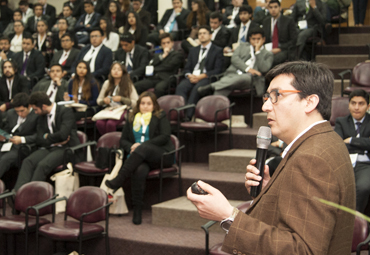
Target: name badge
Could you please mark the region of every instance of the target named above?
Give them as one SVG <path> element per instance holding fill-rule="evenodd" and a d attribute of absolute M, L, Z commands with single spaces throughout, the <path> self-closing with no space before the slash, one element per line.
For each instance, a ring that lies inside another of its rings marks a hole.
<path fill-rule="evenodd" d="M 153 76 L 154 72 L 154 66 L 150 65 L 149 65 L 147 66 L 146 67 L 146 73 L 145 71 L 146 76 Z"/>
<path fill-rule="evenodd" d="M 201 74 L 201 70 L 199 69 L 193 71 L 193 75 L 200 75 Z"/>
<path fill-rule="evenodd" d="M 5 152 L 10 151 L 13 144 L 14 143 L 9 142 L 8 143 L 4 143 L 1 149 L 1 152 Z"/>
<path fill-rule="evenodd" d="M 302 20 L 298 22 L 299 29 L 302 30 L 309 28 L 308 27 L 307 20 Z"/>

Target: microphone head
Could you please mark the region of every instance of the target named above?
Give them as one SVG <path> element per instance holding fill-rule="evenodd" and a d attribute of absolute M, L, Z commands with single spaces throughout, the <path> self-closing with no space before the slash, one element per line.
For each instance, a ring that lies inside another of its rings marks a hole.
<path fill-rule="evenodd" d="M 261 126 L 259 129 L 257 136 L 257 148 L 263 149 L 267 149 L 271 142 L 271 138 L 272 136 L 270 127 L 265 126 Z"/>

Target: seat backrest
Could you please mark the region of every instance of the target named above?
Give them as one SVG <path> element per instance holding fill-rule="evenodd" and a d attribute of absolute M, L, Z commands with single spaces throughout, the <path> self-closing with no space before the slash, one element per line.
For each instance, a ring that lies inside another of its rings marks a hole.
<path fill-rule="evenodd" d="M 81 144 L 86 143 L 88 139 L 87 135 L 83 132 L 78 130 L 77 133 L 78 138 Z"/>
<path fill-rule="evenodd" d="M 370 62 L 363 62 L 359 63 L 354 67 L 352 72 L 351 83 L 354 85 L 364 87 L 370 87 L 370 71 L 369 73 L 370 67 Z"/>
<path fill-rule="evenodd" d="M 182 96 L 174 95 L 166 95 L 161 97 L 157 100 L 159 105 L 161 109 L 165 111 L 169 120 L 177 120 L 177 112 L 172 110 L 170 116 L 169 113 L 170 109 L 177 108 L 185 105 L 185 102 L 183 97 Z M 184 111 L 180 111 L 180 118 L 181 120 L 184 116 Z"/>
<path fill-rule="evenodd" d="M 171 141 L 174 146 L 176 150 L 180 147 L 180 143 L 178 139 L 175 135 L 171 135 Z M 176 162 L 180 162 L 178 161 L 179 159 L 179 154 L 177 151 L 175 155 L 176 159 Z"/>
<path fill-rule="evenodd" d="M 368 224 L 368 222 L 364 219 L 357 216 L 355 218 L 355 222 L 353 235 L 352 244 L 352 252 L 355 252 L 357 247 L 359 243 L 363 242 L 367 237 L 369 233 Z M 365 246 L 363 246 L 361 250 L 366 250 L 368 249 L 367 245 Z"/>
<path fill-rule="evenodd" d="M 54 193 L 54 189 L 52 185 L 46 182 L 38 181 L 34 181 L 25 184 L 16 192 L 15 201 L 15 209 L 25 213 L 27 208 L 38 204 L 53 197 Z M 52 206 L 48 206 L 40 210 L 39 213 L 40 216 L 52 213 Z M 29 213 L 31 215 L 36 215 L 34 210 L 30 210 Z"/>
<path fill-rule="evenodd" d="M 195 111 L 195 118 L 198 118 L 203 120 L 207 122 L 214 122 L 215 120 L 215 112 L 220 109 L 230 106 L 230 102 L 228 98 L 224 96 L 218 95 L 210 95 L 212 96 L 208 96 L 204 97 L 197 103 Z M 217 116 L 217 122 L 221 122 L 222 121 L 230 118 L 230 113 L 229 109 L 226 109 L 226 110 L 219 112 Z"/>
<path fill-rule="evenodd" d="M 120 146 L 121 132 L 109 132 L 100 137 L 97 143 L 97 148 L 101 147 L 110 148 L 114 148 L 118 149 Z"/>
<path fill-rule="evenodd" d="M 107 204 L 108 202 L 108 197 L 106 192 L 98 187 L 86 186 L 80 188 L 72 193 L 69 198 L 67 202 L 66 213 L 67 215 L 72 217 L 77 220 L 80 220 L 80 218 L 83 213 L 87 213 Z M 84 217 L 83 221 L 89 223 L 93 223 L 105 220 L 106 216 L 106 208 L 100 210 L 85 217 Z"/>
<path fill-rule="evenodd" d="M 349 101 L 348 97 L 334 97 L 336 98 L 332 98 L 332 105 L 330 123 L 332 127 L 333 125 L 334 127 L 336 118 L 346 116 L 350 114 L 348 107 L 349 105 Z"/>

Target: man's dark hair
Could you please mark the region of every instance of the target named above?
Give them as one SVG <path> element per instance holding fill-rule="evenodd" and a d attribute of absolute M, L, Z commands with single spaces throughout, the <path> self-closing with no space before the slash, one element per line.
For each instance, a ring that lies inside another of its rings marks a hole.
<path fill-rule="evenodd" d="M 159 41 L 162 42 L 162 40 L 166 38 L 171 38 L 169 39 L 173 42 L 174 41 L 173 38 L 170 33 L 163 33 L 159 35 Z"/>
<path fill-rule="evenodd" d="M 34 43 L 34 39 L 35 40 L 31 34 L 26 32 L 22 34 L 24 35 L 23 36 L 22 40 L 26 39 L 30 39 L 32 42 L 33 43 Z"/>
<path fill-rule="evenodd" d="M 122 33 L 124 34 L 120 36 L 120 41 L 131 43 L 133 42 L 131 41 L 135 41 L 134 35 L 129 32 L 124 32 L 126 33 Z"/>
<path fill-rule="evenodd" d="M 23 0 L 19 2 L 19 6 L 29 6 L 28 2 L 27 1 L 23 1 Z"/>
<path fill-rule="evenodd" d="M 17 65 L 18 64 L 14 63 L 16 62 L 10 59 L 7 60 L 3 61 L 2 65 L 1 66 L 2 73 L 4 74 L 4 67 L 5 63 L 9 62 L 11 65 L 13 69 L 15 74 L 17 74 L 17 68 L 18 70 Z"/>
<path fill-rule="evenodd" d="M 30 105 L 34 105 L 39 108 L 42 108 L 42 105 L 45 105 L 50 106 L 52 104 L 45 92 L 37 91 L 39 92 L 34 92 L 30 95 L 29 102 Z"/>
<path fill-rule="evenodd" d="M 253 10 L 251 6 L 249 5 L 242 5 L 239 9 L 239 14 L 242 12 L 248 12 L 249 14 L 253 14 Z"/>
<path fill-rule="evenodd" d="M 93 29 L 92 27 L 90 34 L 95 31 L 97 31 L 102 35 L 100 36 L 104 36 L 104 33 L 100 27 L 94 27 Z"/>
<path fill-rule="evenodd" d="M 217 18 L 221 23 L 223 20 L 223 15 L 219 12 L 215 12 L 217 11 L 213 12 L 210 14 L 210 19 L 215 19 Z"/>
<path fill-rule="evenodd" d="M 6 36 L 1 36 L 0 39 L 0 41 L 5 40 L 7 40 L 10 44 L 10 38 Z"/>
<path fill-rule="evenodd" d="M 293 78 L 291 85 L 297 90 L 301 90 L 298 94 L 301 99 L 305 98 L 308 96 L 315 94 L 319 97 L 319 102 L 316 108 L 321 115 L 325 120 L 329 120 L 331 115 L 331 103 L 333 92 L 334 82 L 334 78 L 333 74 L 326 65 L 321 64 L 313 62 L 301 61 L 296 61 L 292 62 L 287 62 L 279 65 L 275 67 L 267 73 L 266 78 L 269 84 L 275 77 L 281 75 L 285 75 L 289 76 Z"/>
<path fill-rule="evenodd" d="M 16 20 L 16 21 L 15 20 L 13 24 L 17 23 L 18 22 L 19 23 L 24 27 L 25 27 L 23 21 L 21 20 Z"/>
<path fill-rule="evenodd" d="M 87 0 L 85 2 L 84 0 L 84 5 L 87 4 L 88 4 L 94 7 L 94 4 L 91 2 L 93 1 Z"/>
<path fill-rule="evenodd" d="M 41 7 L 43 10 L 43 5 L 39 3 L 35 3 L 33 6 L 34 11 L 36 8 L 37 7 Z"/>
<path fill-rule="evenodd" d="M 257 27 L 250 29 L 248 32 L 248 37 L 251 37 L 252 35 L 261 34 L 263 38 L 264 37 L 265 37 L 264 33 L 264 29 L 263 29 L 259 27 Z"/>
<path fill-rule="evenodd" d="M 74 42 L 74 37 L 73 39 L 71 34 L 66 32 L 66 33 L 63 34 L 61 38 L 61 40 L 66 37 L 69 37 L 72 42 Z"/>
<path fill-rule="evenodd" d="M 29 98 L 30 98 L 28 94 L 24 92 L 20 92 L 22 93 L 18 93 L 14 96 L 12 101 L 11 104 L 12 107 L 20 107 L 22 106 L 27 108 L 29 105 Z"/>
<path fill-rule="evenodd" d="M 22 11 L 20 9 L 16 9 L 13 13 L 13 16 L 15 12 L 16 14 L 16 12 L 20 14 L 21 15 L 22 15 Z"/>
<path fill-rule="evenodd" d="M 212 32 L 210 26 L 206 25 L 202 25 L 201 27 L 200 25 L 198 31 L 202 30 L 200 29 L 206 29 L 211 35 Z"/>
<path fill-rule="evenodd" d="M 60 18 L 59 18 L 57 23 L 61 20 L 65 20 L 68 27 L 69 25 L 69 23 L 67 19 L 63 17 L 62 17 Z M 67 29 L 68 29 L 68 28 L 67 27 Z"/>
<path fill-rule="evenodd" d="M 56 66 L 60 67 L 60 68 L 63 72 L 63 68 L 62 65 L 59 64 L 59 63 L 55 63 L 51 65 L 49 69 L 51 70 L 52 67 Z"/>
<path fill-rule="evenodd" d="M 73 11 L 73 7 L 69 5 L 69 4 L 67 1 L 65 4 L 64 2 L 63 9 L 65 7 L 69 7 L 71 11 Z"/>
<path fill-rule="evenodd" d="M 142 3 L 144 1 L 140 0 L 132 0 L 133 3 L 134 1 Z"/>
<path fill-rule="evenodd" d="M 366 91 L 361 89 L 357 89 L 357 90 L 352 91 L 350 95 L 349 96 L 349 100 L 350 102 L 353 97 L 363 97 L 366 101 L 368 105 L 369 103 L 369 95 Z"/>
<path fill-rule="evenodd" d="M 270 0 L 270 1 L 268 5 L 275 3 L 277 3 L 280 8 L 281 4 L 279 0 Z"/>

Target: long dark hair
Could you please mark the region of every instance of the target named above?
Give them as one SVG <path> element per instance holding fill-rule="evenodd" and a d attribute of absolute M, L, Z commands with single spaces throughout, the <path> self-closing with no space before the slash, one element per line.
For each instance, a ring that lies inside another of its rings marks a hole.
<path fill-rule="evenodd" d="M 134 110 L 130 113 L 129 120 L 129 121 L 133 122 L 136 114 L 139 112 L 140 112 L 140 105 L 142 98 L 146 97 L 150 97 L 153 103 L 153 115 L 157 116 L 155 117 L 160 117 L 162 110 L 159 105 L 157 99 L 156 95 L 152 92 L 148 91 L 144 91 L 139 97 L 136 105 L 133 109 Z"/>
<path fill-rule="evenodd" d="M 209 11 L 208 7 L 207 6 L 203 0 L 194 0 L 191 2 L 195 2 L 193 3 L 198 4 L 198 10 L 195 12 L 191 11 L 188 16 L 187 18 L 186 25 L 188 29 L 192 29 L 191 28 L 193 25 L 193 20 L 195 15 L 196 15 L 196 19 L 201 27 L 201 25 L 206 25 L 207 23 L 206 15 Z"/>
<path fill-rule="evenodd" d="M 81 80 L 77 73 L 77 66 L 81 63 L 85 64 L 86 68 L 87 68 L 87 72 L 84 78 L 84 82 L 82 86 L 82 99 L 85 99 L 83 100 L 88 101 L 91 97 L 92 93 L 91 92 L 91 83 L 95 81 L 93 76 L 91 73 L 89 64 L 85 61 L 83 60 L 81 60 L 77 63 L 76 68 L 76 73 L 73 79 L 72 94 L 74 95 L 78 95 L 79 85 L 81 81 Z"/>
<path fill-rule="evenodd" d="M 106 28 L 105 33 L 108 41 L 109 39 L 109 34 L 114 30 L 113 27 L 112 22 L 108 18 L 103 16 L 99 21 L 99 28 L 100 26 L 100 21 L 103 20 L 106 22 Z"/>
<path fill-rule="evenodd" d="M 130 98 L 130 96 L 132 92 L 132 83 L 130 79 L 130 77 L 125 66 L 117 62 L 115 62 L 111 65 L 110 72 L 108 78 L 109 84 L 104 96 L 106 97 L 111 94 L 112 94 L 115 88 L 115 84 L 114 79 L 111 74 L 111 72 L 114 66 L 117 65 L 122 69 L 122 76 L 120 81 L 118 85 L 116 86 L 119 86 L 119 95 L 121 96 Z"/>
<path fill-rule="evenodd" d="M 131 12 L 134 16 L 136 20 L 135 40 L 136 43 L 140 41 L 141 33 L 142 28 L 143 30 L 143 26 L 139 17 L 137 13 L 136 12 L 131 10 L 132 11 L 129 11 L 126 17 L 126 22 L 124 30 L 126 33 L 126 31 L 128 32 L 131 26 L 128 21 L 130 13 L 131 15 Z"/>

